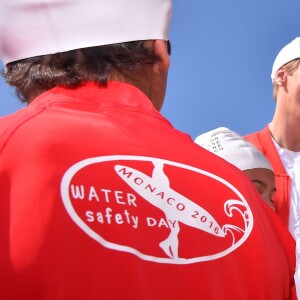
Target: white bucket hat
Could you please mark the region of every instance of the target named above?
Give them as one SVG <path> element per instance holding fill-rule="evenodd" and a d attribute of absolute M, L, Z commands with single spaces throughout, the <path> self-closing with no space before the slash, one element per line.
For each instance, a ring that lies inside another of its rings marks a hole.
<path fill-rule="evenodd" d="M 296 37 L 293 41 L 282 48 L 275 59 L 272 70 L 271 76 L 272 82 L 274 82 L 275 74 L 280 68 L 289 62 L 295 59 L 300 58 L 300 37 Z"/>
<path fill-rule="evenodd" d="M 172 0 L 71 0 L 1 0 L 0 19 L 0 57 L 4 64 L 21 59 L 71 50 L 81 48 L 140 40 L 159 39 L 168 40 L 168 35 L 172 6 Z"/>
<path fill-rule="evenodd" d="M 224 159 L 234 165 L 238 168 L 243 171 L 251 169 L 260 168 L 264 168 L 273 171 L 271 165 L 265 156 L 256 148 L 252 144 L 247 141 L 241 136 L 235 132 L 225 127 L 221 127 L 200 135 L 195 139 L 195 143 Z"/>

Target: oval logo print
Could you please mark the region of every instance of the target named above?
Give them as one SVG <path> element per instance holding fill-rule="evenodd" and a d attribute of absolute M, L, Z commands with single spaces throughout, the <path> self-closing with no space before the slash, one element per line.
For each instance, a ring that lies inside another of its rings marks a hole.
<path fill-rule="evenodd" d="M 61 184 L 61 194 L 64 205 L 71 218 L 86 234 L 104 247 L 114 250 L 126 252 L 136 255 L 141 259 L 158 263 L 179 264 L 187 264 L 218 259 L 232 252 L 244 243 L 250 234 L 253 227 L 253 216 L 248 204 L 242 194 L 233 186 L 223 179 L 213 174 L 197 168 L 171 161 L 151 157 L 118 155 L 89 158 L 79 162 L 67 170 L 63 177 Z"/>

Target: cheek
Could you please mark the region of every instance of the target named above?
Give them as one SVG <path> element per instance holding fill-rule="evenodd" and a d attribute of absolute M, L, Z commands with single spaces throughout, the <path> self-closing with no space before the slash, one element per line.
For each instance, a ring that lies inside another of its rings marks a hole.
<path fill-rule="evenodd" d="M 254 186 L 258 192 L 261 196 L 261 197 L 265 197 L 264 196 L 265 191 L 261 185 L 255 182 L 252 182 Z"/>
<path fill-rule="evenodd" d="M 300 102 L 300 83 L 299 86 L 296 92 L 296 96 L 295 94 L 296 98 L 296 103 L 299 104 Z"/>
<path fill-rule="evenodd" d="M 294 81 L 292 83 L 290 89 L 291 92 L 296 96 L 297 102 L 300 102 L 300 74 L 298 74 Z"/>
<path fill-rule="evenodd" d="M 275 206 L 273 200 L 273 194 L 274 194 L 273 190 L 271 190 L 265 189 L 261 195 L 262 197 L 271 208 L 275 211 L 276 211 Z"/>

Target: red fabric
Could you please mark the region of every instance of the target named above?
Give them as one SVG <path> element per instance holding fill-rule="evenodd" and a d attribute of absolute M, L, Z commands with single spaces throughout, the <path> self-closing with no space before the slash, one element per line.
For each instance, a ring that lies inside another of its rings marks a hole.
<path fill-rule="evenodd" d="M 288 229 L 289 220 L 290 198 L 290 183 L 291 179 L 287 174 L 272 140 L 271 133 L 267 125 L 263 130 L 248 135 L 244 137 L 260 150 L 269 160 L 271 164 L 275 175 L 276 191 L 273 198 L 277 213 L 287 227 Z"/>
<path fill-rule="evenodd" d="M 176 130 L 156 111 L 147 97 L 132 85 L 111 82 L 107 88 L 100 88 L 91 83 L 74 90 L 57 87 L 41 95 L 26 108 L 12 115 L 0 119 L 0 246 L 0 299 L 73 299 L 239 299 L 272 300 L 292 299 L 293 279 L 295 265 L 293 240 L 276 215 L 264 203 L 246 176 L 230 164 L 196 145 L 189 136 Z"/>

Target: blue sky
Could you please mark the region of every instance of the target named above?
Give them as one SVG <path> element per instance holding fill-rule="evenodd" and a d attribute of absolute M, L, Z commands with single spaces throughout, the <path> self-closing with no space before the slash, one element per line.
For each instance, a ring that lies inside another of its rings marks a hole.
<path fill-rule="evenodd" d="M 297 36 L 300 36 L 300 0 L 294 0 L 205 0 L 174 0 L 173 14 L 171 26 L 170 38 L 172 46 L 171 64 L 166 99 L 161 113 L 170 120 L 174 127 L 189 134 L 194 138 L 199 134 L 220 126 L 228 127 L 242 134 L 246 134 L 261 129 L 272 120 L 275 106 L 272 96 L 272 86 L 270 75 L 273 62 L 279 50 Z M 12 113 L 21 107 L 12 89 L 6 86 L 1 77 L 0 82 L 1 101 L 0 108 L 0 116 Z"/>

